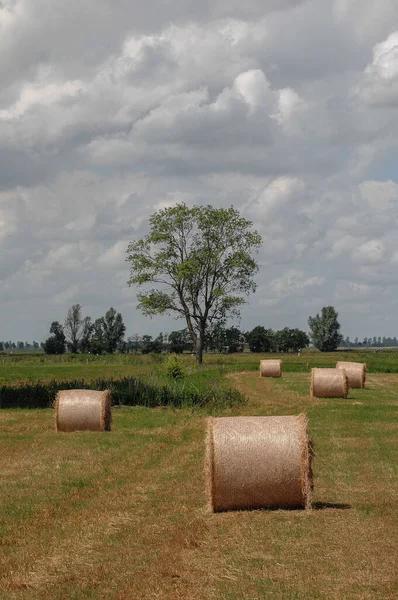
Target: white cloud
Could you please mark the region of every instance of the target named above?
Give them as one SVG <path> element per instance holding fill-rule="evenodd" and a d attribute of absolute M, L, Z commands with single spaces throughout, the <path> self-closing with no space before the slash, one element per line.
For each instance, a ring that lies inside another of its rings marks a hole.
<path fill-rule="evenodd" d="M 126 251 L 129 241 L 127 240 L 120 240 L 115 244 L 102 253 L 98 259 L 98 264 L 103 267 L 110 268 L 120 268 L 121 265 L 123 265 L 123 261 L 126 257 Z"/>
<path fill-rule="evenodd" d="M 398 208 L 398 184 L 394 182 L 391 179 L 387 181 L 364 181 L 359 184 L 359 189 L 362 196 L 367 202 L 370 208 L 375 209 L 382 210 Z"/>
<path fill-rule="evenodd" d="M 398 31 L 393 31 L 386 39 L 381 42 L 376 44 L 373 49 L 373 61 L 365 68 L 363 81 L 358 91 L 363 101 L 371 105 L 378 106 L 389 106 L 396 107 L 398 99 Z"/>
<path fill-rule="evenodd" d="M 265 238 L 260 254 L 259 291 L 243 315 L 244 328 L 262 322 L 265 307 L 272 327 L 306 326 L 307 313 L 319 310 L 323 304 L 342 303 L 346 327 L 362 327 L 361 320 L 373 303 L 374 326 L 384 327 L 387 314 L 395 324 L 398 242 L 395 234 L 398 226 L 397 187 L 398 123 L 396 118 L 398 68 L 395 0 L 367 0 L 238 2 L 175 0 L 165 3 L 97 2 L 86 0 L 83 8 L 67 0 L 54 9 L 51 0 L 2 0 L 0 12 L 0 226 L 3 335 L 11 338 L 27 321 L 34 337 L 43 339 L 49 318 L 63 321 L 69 302 L 79 301 L 93 315 L 103 314 L 110 305 L 128 307 L 133 327 L 155 333 L 161 320 L 145 321 L 135 310 L 135 291 L 126 287 L 128 267 L 124 260 L 125 245 L 146 233 L 150 213 L 178 202 L 239 208 Z M 27 289 L 29 294 L 29 319 L 25 320 Z M 375 289 L 384 301 L 375 305 Z M 173 327 L 168 320 L 161 328 Z"/>
<path fill-rule="evenodd" d="M 355 262 L 358 262 L 366 264 L 378 263 L 382 261 L 384 257 L 385 251 L 385 247 L 384 243 L 380 240 L 370 240 L 354 249 L 352 256 Z"/>

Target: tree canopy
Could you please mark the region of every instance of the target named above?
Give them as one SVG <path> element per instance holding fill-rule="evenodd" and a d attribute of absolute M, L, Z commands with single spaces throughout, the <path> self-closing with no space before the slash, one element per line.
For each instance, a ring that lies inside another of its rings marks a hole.
<path fill-rule="evenodd" d="M 343 337 L 340 332 L 340 325 L 337 319 L 338 318 L 338 314 L 333 306 L 322 307 L 321 315 L 318 314 L 314 317 L 309 316 L 308 321 L 310 329 L 310 337 L 312 342 L 316 348 L 323 352 L 335 351 L 343 339 Z"/>
<path fill-rule="evenodd" d="M 185 319 L 191 338 L 195 346 L 197 363 L 201 363 L 206 332 L 209 327 L 217 322 L 224 323 L 228 317 L 237 316 L 248 295 L 257 289 L 253 276 L 259 269 L 252 255 L 261 245 L 261 236 L 252 229 L 252 223 L 240 216 L 239 212 L 232 207 L 227 209 L 217 209 L 210 206 L 196 206 L 189 208 L 183 203 L 175 206 L 159 210 L 150 217 L 150 232 L 145 238 L 130 243 L 127 249 L 127 259 L 131 267 L 130 285 L 143 286 L 152 285 L 156 286 L 138 293 L 139 307 L 144 315 L 169 314 Z"/>

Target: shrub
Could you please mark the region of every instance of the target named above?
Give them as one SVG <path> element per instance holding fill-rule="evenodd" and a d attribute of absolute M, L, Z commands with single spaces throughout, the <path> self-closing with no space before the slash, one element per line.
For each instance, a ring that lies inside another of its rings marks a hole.
<path fill-rule="evenodd" d="M 181 363 L 176 354 L 170 354 L 167 358 L 164 364 L 164 371 L 167 376 L 176 379 L 181 379 L 185 376 L 185 372 L 183 367 Z"/>
<path fill-rule="evenodd" d="M 74 389 L 110 390 L 113 405 L 144 406 L 148 407 L 169 406 L 181 408 L 187 406 L 231 406 L 244 404 L 245 397 L 236 389 L 210 385 L 205 381 L 195 384 L 176 379 L 168 383 L 161 379 L 149 382 L 132 377 L 126 377 L 118 380 L 110 380 L 101 379 L 93 381 L 78 380 L 66 381 L 53 381 L 46 383 L 25 384 L 21 386 L 1 386 L 0 391 L 0 408 L 52 408 L 57 392 L 61 390 Z"/>

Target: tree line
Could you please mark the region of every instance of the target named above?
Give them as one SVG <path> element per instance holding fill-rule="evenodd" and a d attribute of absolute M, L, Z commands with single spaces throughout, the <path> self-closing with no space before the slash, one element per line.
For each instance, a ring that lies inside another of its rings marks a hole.
<path fill-rule="evenodd" d="M 81 304 L 75 304 L 69 309 L 63 325 L 56 321 L 52 322 L 50 328 L 50 335 L 43 344 L 44 351 L 48 354 L 62 354 L 67 350 L 74 354 L 78 352 L 95 354 L 112 353 L 123 348 L 123 340 L 126 330 L 121 313 L 118 313 L 112 306 L 103 316 L 94 320 L 89 316 L 83 317 Z"/>
<path fill-rule="evenodd" d="M 90 316 L 82 316 L 82 308 L 80 304 L 75 304 L 69 309 L 63 325 L 57 321 L 51 322 L 50 335 L 41 346 L 47 354 L 62 354 L 67 350 L 72 353 L 111 354 L 116 351 L 123 352 L 157 353 L 164 352 L 182 353 L 186 352 L 195 353 L 195 344 L 187 327 L 167 334 L 161 333 L 157 336 L 135 334 L 124 340 L 126 330 L 121 313 L 118 313 L 112 306 L 103 316 L 93 321 Z M 308 319 L 309 334 L 297 328 L 284 328 L 277 331 L 258 325 L 249 331 L 244 331 L 235 326 L 227 327 L 222 320 L 206 330 L 203 342 L 203 350 L 207 352 L 219 352 L 230 353 L 248 350 L 255 353 L 274 352 L 297 352 L 311 344 L 321 351 L 333 351 L 344 344 L 337 313 L 333 306 L 322 307 L 321 313 Z M 26 344 L 6 342 L 0 350 L 24 349 Z M 39 349 L 39 344 L 35 341 L 32 349 Z"/>
<path fill-rule="evenodd" d="M 234 353 L 248 349 L 252 352 L 295 352 L 309 345 L 309 339 L 306 333 L 297 329 L 285 328 L 279 331 L 274 331 L 259 325 L 249 331 L 241 331 L 237 326 L 227 327 L 218 325 L 212 330 L 207 332 L 204 342 L 204 351 L 209 352 Z M 186 352 L 192 353 L 196 350 L 187 328 L 166 334 L 161 333 L 155 338 L 149 335 L 140 336 L 136 334 L 128 338 L 125 350 L 144 353 L 158 353 L 165 351 L 179 354 Z"/>

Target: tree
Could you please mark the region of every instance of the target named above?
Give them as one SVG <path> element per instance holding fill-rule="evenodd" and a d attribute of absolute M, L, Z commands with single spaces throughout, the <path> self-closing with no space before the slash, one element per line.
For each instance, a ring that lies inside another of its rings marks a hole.
<path fill-rule="evenodd" d="M 211 349 L 217 349 L 219 352 L 226 351 L 230 353 L 241 351 L 243 351 L 244 345 L 244 337 L 241 331 L 237 327 L 233 326 L 229 328 L 224 327 L 222 324 L 218 323 L 209 333 L 208 339 L 209 345 Z"/>
<path fill-rule="evenodd" d="M 152 338 L 152 336 L 148 335 L 144 335 L 142 338 L 143 344 L 142 353 L 145 354 L 151 353 L 160 354 L 162 350 L 162 339 L 159 335 L 154 341 Z"/>
<path fill-rule="evenodd" d="M 205 337 L 208 328 L 215 322 L 224 323 L 229 316 L 237 316 L 246 296 L 257 289 L 253 277 L 259 268 L 251 255 L 261 244 L 261 236 L 251 229 L 252 223 L 242 218 L 234 208 L 216 209 L 211 206 L 196 206 L 189 208 L 183 203 L 175 206 L 159 210 L 150 217 L 150 233 L 142 239 L 129 244 L 127 260 L 131 263 L 131 275 L 129 285 L 145 286 L 153 283 L 155 287 L 138 294 L 139 306 L 144 315 L 172 314 L 185 319 L 191 339 L 195 346 L 197 364 L 202 362 Z"/>
<path fill-rule="evenodd" d="M 322 352 L 328 352 L 335 351 L 341 342 L 343 338 L 340 332 L 340 325 L 337 319 L 338 314 L 333 306 L 322 307 L 321 315 L 318 314 L 314 317 L 309 317 L 308 322 L 310 329 L 310 335 L 313 345 Z"/>
<path fill-rule="evenodd" d="M 80 341 L 80 348 L 81 352 L 86 353 L 91 351 L 91 344 L 92 338 L 94 331 L 94 325 L 92 322 L 91 317 L 88 316 L 83 319 L 82 324 L 82 331 Z"/>
<path fill-rule="evenodd" d="M 65 320 L 64 327 L 64 331 L 66 335 L 66 339 L 70 350 L 72 354 L 76 354 L 78 351 L 79 345 L 81 338 L 83 322 L 82 321 L 81 308 L 81 304 L 74 304 L 68 311 L 67 316 Z"/>
<path fill-rule="evenodd" d="M 276 332 L 274 339 L 274 346 L 276 350 L 283 352 L 287 352 L 292 351 L 296 352 L 302 348 L 308 347 L 309 343 L 309 339 L 306 333 L 296 328 L 292 329 L 286 327 L 282 330 Z"/>
<path fill-rule="evenodd" d="M 191 338 L 187 329 L 186 328 L 178 331 L 173 331 L 168 335 L 169 351 L 172 353 L 180 354 L 186 351 L 192 352 L 193 347 Z"/>
<path fill-rule="evenodd" d="M 268 352 L 272 350 L 274 345 L 274 332 L 270 329 L 266 329 L 262 326 L 257 326 L 245 335 L 250 348 L 251 352 Z"/>
<path fill-rule="evenodd" d="M 141 339 L 139 335 L 140 334 L 134 334 L 128 338 L 127 343 L 127 350 L 130 351 L 138 351 L 140 347 L 141 343 Z"/>
<path fill-rule="evenodd" d="M 118 345 L 123 339 L 126 330 L 121 313 L 117 313 L 115 309 L 112 306 L 106 313 L 103 319 L 103 330 L 105 345 L 106 352 L 113 353 L 116 349 Z"/>
<path fill-rule="evenodd" d="M 50 328 L 50 333 L 52 334 L 44 343 L 43 347 L 44 351 L 48 354 L 63 354 L 65 351 L 65 342 L 66 340 L 62 325 L 57 321 L 53 321 Z"/>
<path fill-rule="evenodd" d="M 92 334 L 91 338 L 90 343 L 91 352 L 95 354 L 102 354 L 106 349 L 106 343 L 104 333 L 104 318 L 102 317 L 97 319 L 96 319 L 92 327 Z"/>

